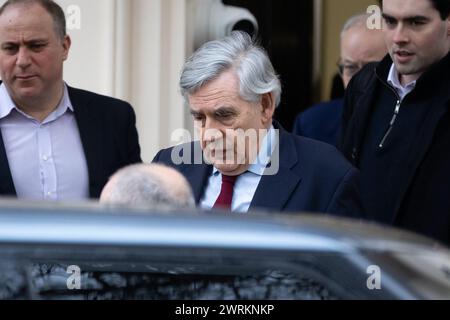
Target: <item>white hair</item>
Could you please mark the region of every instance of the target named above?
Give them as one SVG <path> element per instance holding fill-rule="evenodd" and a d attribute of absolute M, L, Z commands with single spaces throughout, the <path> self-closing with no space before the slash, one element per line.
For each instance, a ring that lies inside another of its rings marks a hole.
<path fill-rule="evenodd" d="M 273 93 L 277 107 L 281 99 L 281 84 L 278 76 L 275 71 L 266 51 L 261 47 L 257 45 L 247 33 L 240 31 L 233 31 L 231 35 L 219 40 L 212 41 L 205 44 L 199 49 L 188 59 L 183 68 L 180 81 L 180 86 L 181 92 L 186 101 L 188 101 L 188 96 L 193 94 L 207 83 L 218 78 L 223 73 L 229 70 L 234 70 L 239 80 L 241 98 L 249 102 L 260 102 L 263 94 L 269 93 Z"/>
<path fill-rule="evenodd" d="M 110 181 L 111 185 L 108 189 L 105 201 L 112 204 L 125 205 L 135 207 L 159 207 L 182 208 L 193 208 L 196 204 L 190 187 L 188 183 L 180 173 L 175 176 L 179 177 L 180 182 L 174 185 L 155 172 L 162 165 L 154 165 L 137 164 L 131 165 L 120 170 L 114 174 Z M 176 169 L 169 168 L 171 171 Z"/>
<path fill-rule="evenodd" d="M 368 20 L 371 16 L 368 14 L 359 14 L 349 18 L 344 25 L 341 32 L 341 39 L 347 31 L 351 29 L 356 27 L 363 28 L 367 28 L 367 22 Z"/>

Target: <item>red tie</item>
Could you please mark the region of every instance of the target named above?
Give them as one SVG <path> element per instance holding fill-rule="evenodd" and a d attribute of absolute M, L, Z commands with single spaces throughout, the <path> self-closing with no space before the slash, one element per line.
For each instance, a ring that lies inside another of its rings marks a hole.
<path fill-rule="evenodd" d="M 233 196 L 233 192 L 234 186 L 238 176 L 228 176 L 222 175 L 222 180 L 221 191 L 219 196 L 215 203 L 213 208 L 216 209 L 231 209 L 232 200 Z"/>

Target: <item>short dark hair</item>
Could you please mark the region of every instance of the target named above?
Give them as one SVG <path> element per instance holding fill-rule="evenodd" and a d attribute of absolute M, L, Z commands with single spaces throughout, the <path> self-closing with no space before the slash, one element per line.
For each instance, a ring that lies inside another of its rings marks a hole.
<path fill-rule="evenodd" d="M 446 20 L 449 17 L 450 13 L 450 0 L 429 0 L 432 4 L 434 8 L 438 11 L 442 20 Z M 383 0 L 378 0 L 381 6 L 382 6 Z"/>
<path fill-rule="evenodd" d="M 63 10 L 57 3 L 52 0 L 7 0 L 0 8 L 0 15 L 2 15 L 7 8 L 14 5 L 28 5 L 37 4 L 44 8 L 49 14 L 52 18 L 54 22 L 54 28 L 57 36 L 62 39 L 66 36 L 66 20 L 65 15 Z"/>
<path fill-rule="evenodd" d="M 430 0 L 434 7 L 440 14 L 442 20 L 445 20 L 449 17 L 450 13 L 450 0 Z"/>

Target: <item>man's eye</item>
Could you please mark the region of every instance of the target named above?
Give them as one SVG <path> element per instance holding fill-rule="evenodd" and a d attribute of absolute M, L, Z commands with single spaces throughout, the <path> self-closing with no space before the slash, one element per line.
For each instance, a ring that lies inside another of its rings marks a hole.
<path fill-rule="evenodd" d="M 14 46 L 5 46 L 1 48 L 3 49 L 2 50 L 10 54 L 13 53 L 15 53 L 16 52 L 18 48 Z"/>
<path fill-rule="evenodd" d="M 396 23 L 395 19 L 390 18 L 386 17 L 385 16 L 384 20 L 386 24 L 386 25 L 390 26 L 394 26 Z"/>
<path fill-rule="evenodd" d="M 192 115 L 194 120 L 197 121 L 202 121 L 203 120 L 203 116 L 199 115 Z"/>
<path fill-rule="evenodd" d="M 361 68 L 357 65 L 353 65 L 354 64 L 350 65 L 344 65 L 342 66 L 343 74 L 347 75 L 345 76 L 351 77 L 355 75 L 360 69 Z"/>
<path fill-rule="evenodd" d="M 233 115 L 233 113 L 229 112 L 217 112 L 215 115 L 217 119 L 221 119 L 225 120 L 231 118 Z"/>
<path fill-rule="evenodd" d="M 43 49 L 45 46 L 45 44 L 37 43 L 39 44 L 34 44 L 30 45 L 30 49 L 35 50 L 33 51 L 37 51 Z"/>
<path fill-rule="evenodd" d="M 425 24 L 424 21 L 418 20 L 414 20 L 410 22 L 411 26 L 420 26 Z"/>
<path fill-rule="evenodd" d="M 356 65 L 347 65 L 343 67 L 345 68 L 343 69 L 346 69 L 350 71 L 354 71 L 359 69 L 360 68 Z"/>

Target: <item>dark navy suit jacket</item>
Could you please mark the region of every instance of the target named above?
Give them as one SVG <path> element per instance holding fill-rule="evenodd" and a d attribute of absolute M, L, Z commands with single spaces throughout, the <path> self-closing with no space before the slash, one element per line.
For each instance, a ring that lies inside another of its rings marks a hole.
<path fill-rule="evenodd" d="M 332 146 L 320 142 L 290 134 L 274 123 L 275 128 L 280 130 L 279 152 L 280 158 L 279 172 L 275 175 L 264 175 L 258 186 L 249 210 L 260 209 L 265 209 L 276 211 L 297 212 L 301 211 L 312 212 L 319 212 L 346 216 L 361 217 L 362 213 L 358 192 L 359 172 Z M 172 148 L 161 150 L 155 157 L 153 161 L 171 166 L 181 172 L 187 179 L 192 187 L 197 203 L 199 203 L 205 191 L 213 167 L 204 163 L 194 164 L 184 163 L 178 164 L 174 163 L 174 159 L 186 156 L 186 152 L 191 153 L 191 162 L 195 154 L 201 154 L 200 145 L 197 141 Z"/>
<path fill-rule="evenodd" d="M 138 134 L 135 125 L 135 113 L 129 104 L 120 100 L 86 91 L 68 87 L 69 97 L 74 108 L 74 112 L 80 135 L 88 167 L 90 197 L 98 198 L 109 177 L 119 169 L 130 164 L 141 162 Z M 0 131 L 0 195 L 9 196 L 16 196 L 16 191 L 13 181 L 2 137 Z"/>
<path fill-rule="evenodd" d="M 337 99 L 331 101 L 318 104 L 311 107 L 297 116 L 294 126 L 293 133 L 299 135 L 324 142 L 332 145 L 337 146 L 338 139 L 343 109 L 343 99 Z"/>

